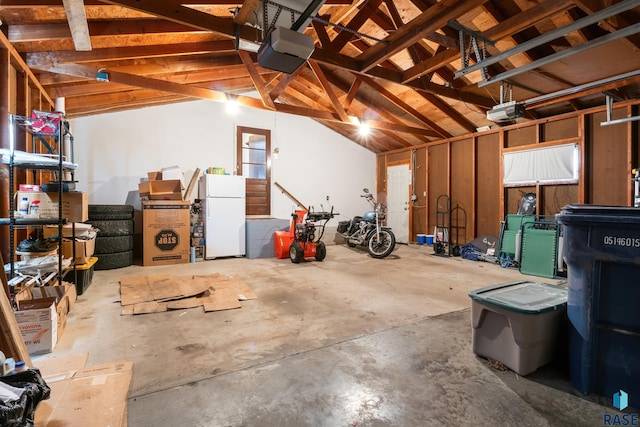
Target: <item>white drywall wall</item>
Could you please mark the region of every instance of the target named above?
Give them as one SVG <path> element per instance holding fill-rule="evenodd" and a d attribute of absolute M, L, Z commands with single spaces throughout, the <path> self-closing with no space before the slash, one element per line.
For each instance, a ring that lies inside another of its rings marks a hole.
<path fill-rule="evenodd" d="M 321 203 L 326 211 L 331 204 L 340 215 L 331 222 L 335 225 L 339 219 L 362 214 L 369 207 L 360 196 L 363 187 L 375 189 L 376 169 L 375 154 L 308 118 L 241 107 L 234 116 L 227 113 L 224 104 L 206 101 L 194 101 L 185 103 L 151 107 L 128 111 L 95 115 L 71 120 L 71 131 L 74 136 L 74 161 L 80 165 L 75 175 L 78 190 L 88 192 L 90 204 L 132 204 L 139 210 L 138 183 L 147 176 L 147 172 L 176 165 L 184 172 L 186 184 L 196 168 L 223 167 L 232 172 L 236 154 L 236 126 L 246 126 L 271 130 L 272 148 L 279 147 L 279 157 L 272 159 L 272 217 L 289 218 L 296 204 L 273 185 L 277 181 L 299 200 L 320 210 Z M 192 193 L 192 199 L 197 196 L 197 186 Z"/>

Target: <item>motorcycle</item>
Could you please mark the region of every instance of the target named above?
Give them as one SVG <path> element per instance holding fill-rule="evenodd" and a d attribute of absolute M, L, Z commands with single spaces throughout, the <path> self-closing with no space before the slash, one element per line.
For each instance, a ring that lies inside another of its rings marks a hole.
<path fill-rule="evenodd" d="M 364 188 L 361 197 L 365 197 L 372 206 L 373 210 L 367 212 L 362 216 L 355 216 L 352 220 L 344 221 L 339 221 L 337 229 L 338 233 L 344 237 L 349 247 L 355 247 L 358 245 L 363 245 L 367 247 L 370 255 L 375 258 L 382 258 L 386 257 L 392 253 L 395 247 L 396 238 L 390 227 L 381 225 L 386 218 L 387 207 L 377 201 L 367 188 Z"/>

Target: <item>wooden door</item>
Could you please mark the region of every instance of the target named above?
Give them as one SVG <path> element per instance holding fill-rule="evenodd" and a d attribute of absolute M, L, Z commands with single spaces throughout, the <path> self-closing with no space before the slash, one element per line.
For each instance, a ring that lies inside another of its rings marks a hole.
<path fill-rule="evenodd" d="M 238 126 L 237 129 L 237 173 L 244 176 L 246 180 L 246 215 L 270 215 L 270 172 L 271 160 L 270 137 L 270 130 Z"/>

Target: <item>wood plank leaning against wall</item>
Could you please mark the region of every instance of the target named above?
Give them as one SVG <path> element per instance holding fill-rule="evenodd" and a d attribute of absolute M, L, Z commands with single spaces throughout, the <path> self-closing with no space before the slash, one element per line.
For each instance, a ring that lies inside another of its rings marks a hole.
<path fill-rule="evenodd" d="M 386 166 L 404 161 L 409 164 L 414 175 L 412 192 L 417 195 L 417 200 L 412 203 L 409 236 L 412 241 L 419 233 L 432 234 L 436 223 L 437 198 L 444 194 L 450 196 L 452 212 L 452 233 L 457 228 L 464 231 L 462 241 L 467 242 L 478 236 L 485 235 L 499 236 L 500 224 L 506 214 L 517 212 L 523 193 L 534 192 L 537 198 L 537 214 L 552 217 L 566 205 L 572 203 L 583 203 L 616 206 L 633 206 L 632 168 L 640 167 L 640 120 L 609 126 L 600 125 L 606 118 L 605 106 L 595 108 L 443 140 L 378 155 L 378 192 L 386 193 Z M 579 179 L 573 183 L 552 183 L 523 186 L 504 186 L 503 181 L 502 161 L 504 153 L 566 144 L 575 143 L 579 146 Z M 613 119 L 640 115 L 640 101 L 619 102 L 613 112 Z"/>

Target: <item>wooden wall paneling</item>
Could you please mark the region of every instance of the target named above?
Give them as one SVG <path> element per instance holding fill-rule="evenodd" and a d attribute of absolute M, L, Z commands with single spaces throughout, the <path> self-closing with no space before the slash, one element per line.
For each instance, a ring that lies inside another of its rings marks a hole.
<path fill-rule="evenodd" d="M 413 160 L 411 165 L 413 182 L 414 186 L 412 190 L 417 198 L 412 204 L 411 208 L 412 216 L 412 235 L 423 234 L 431 234 L 427 228 L 427 198 L 425 195 L 427 191 L 427 158 L 426 160 L 427 149 L 424 147 L 413 150 Z"/>
<path fill-rule="evenodd" d="M 583 114 L 578 115 L 578 133 L 577 140 L 579 148 L 579 171 L 578 194 L 578 203 L 585 203 L 586 199 L 586 171 L 588 170 L 586 165 L 587 161 L 587 151 L 586 136 L 587 132 L 586 127 L 587 120 L 584 113 Z"/>
<path fill-rule="evenodd" d="M 627 182 L 630 178 L 630 172 L 628 155 L 628 144 L 626 140 L 628 136 L 628 126 L 624 124 L 601 126 L 601 122 L 607 120 L 605 111 L 592 114 L 588 124 L 589 130 L 588 169 L 586 173 L 588 177 L 588 203 L 594 204 L 616 206 L 627 206 L 628 200 L 628 187 Z M 626 109 L 614 109 L 614 119 L 625 117 Z"/>
<path fill-rule="evenodd" d="M 476 165 L 475 188 L 476 199 L 475 203 L 476 209 L 475 218 L 476 236 L 486 235 L 499 236 L 500 228 L 500 223 L 503 219 L 501 212 L 501 207 L 503 199 L 501 195 L 502 183 L 500 145 L 500 134 L 488 134 L 477 137 L 476 149 L 477 153 Z"/>
<path fill-rule="evenodd" d="M 560 212 L 565 205 L 578 203 L 578 184 L 572 184 L 570 185 L 554 185 L 542 186 L 540 190 L 541 196 L 538 201 L 538 214 L 550 220 L 554 220 L 554 215 Z"/>
<path fill-rule="evenodd" d="M 499 212 L 500 220 L 504 219 L 505 214 L 506 210 L 506 192 L 503 186 L 503 181 L 504 171 L 502 157 L 503 159 L 503 150 L 506 146 L 506 136 L 503 128 L 498 134 L 499 140 L 499 152 L 498 157 L 499 169 L 500 197 Z"/>
<path fill-rule="evenodd" d="M 631 128 L 631 138 L 632 150 L 633 168 L 640 168 L 640 121 L 633 121 Z M 636 105 L 637 106 L 632 106 L 632 116 L 640 116 L 640 107 Z M 634 205 L 632 200 L 631 206 Z M 632 188 L 632 195 L 634 191 Z"/>
<path fill-rule="evenodd" d="M 475 174 L 474 165 L 474 139 L 470 139 L 458 140 L 451 142 L 451 175 L 450 179 L 451 183 L 451 221 L 450 240 L 453 244 L 461 246 L 475 238 L 473 225 L 474 217 L 474 204 L 473 202 L 474 194 L 473 190 L 475 186 L 474 179 Z"/>
<path fill-rule="evenodd" d="M 511 148 L 528 145 L 534 144 L 538 142 L 538 135 L 537 124 L 531 125 L 525 125 L 511 129 L 506 130 L 504 133 L 505 143 L 504 148 Z"/>
<path fill-rule="evenodd" d="M 444 194 L 449 196 L 449 143 L 428 146 L 428 163 L 429 167 L 427 180 L 428 190 L 427 188 L 428 206 L 428 222 L 427 229 L 431 232 L 427 233 L 431 235 L 436 225 L 436 212 L 438 208 L 437 201 L 438 197 Z"/>
<path fill-rule="evenodd" d="M 640 167 L 640 121 L 633 121 L 632 124 L 632 128 L 631 137 L 633 149 L 633 168 Z M 632 108 L 632 117 L 640 116 L 640 106 L 634 105 Z"/>
<path fill-rule="evenodd" d="M 387 164 L 398 164 L 409 163 L 411 160 L 411 151 L 401 151 L 403 152 L 398 152 L 392 153 L 387 155 Z"/>
<path fill-rule="evenodd" d="M 9 148 L 9 123 L 7 119 L 10 112 L 10 72 L 11 68 L 9 58 L 9 51 L 0 44 L 0 148 Z M 9 177 L 7 167 L 0 165 L 0 212 L 9 212 Z M 0 243 L 1 241 L 0 253 L 3 259 L 9 259 L 9 227 L 0 227 Z"/>
<path fill-rule="evenodd" d="M 634 183 L 631 178 L 632 178 L 633 174 L 632 172 L 634 167 L 635 161 L 635 155 L 633 137 L 633 122 L 627 122 L 626 125 L 627 137 L 626 135 L 627 145 L 627 168 L 628 172 L 627 189 L 627 206 L 634 206 Z M 633 114 L 633 108 L 630 104 L 625 108 L 627 117 L 631 117 Z"/>
<path fill-rule="evenodd" d="M 569 117 L 558 120 L 552 120 L 541 124 L 541 129 L 539 141 L 542 142 L 560 140 L 571 138 L 577 138 L 579 135 L 579 116 Z"/>

